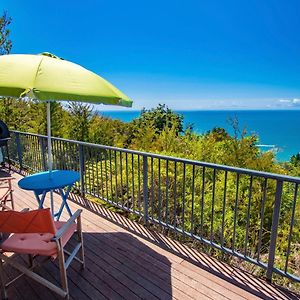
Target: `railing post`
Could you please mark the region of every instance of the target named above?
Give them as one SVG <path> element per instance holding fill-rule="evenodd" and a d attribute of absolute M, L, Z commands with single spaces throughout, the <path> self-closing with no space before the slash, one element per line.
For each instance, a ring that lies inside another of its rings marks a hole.
<path fill-rule="evenodd" d="M 85 169 L 84 164 L 84 152 L 83 145 L 79 144 L 78 146 L 79 154 L 79 168 L 80 174 L 81 196 L 83 197 L 85 196 L 85 192 L 84 183 L 85 185 L 84 178 L 84 173 Z"/>
<path fill-rule="evenodd" d="M 148 223 L 148 162 L 147 157 L 145 154 L 143 157 L 143 190 L 144 208 L 144 221 L 147 226 Z"/>
<path fill-rule="evenodd" d="M 271 233 L 270 244 L 268 260 L 267 274 L 266 275 L 268 281 L 270 282 L 272 281 L 272 277 L 274 265 L 276 250 L 276 242 L 278 233 L 278 229 L 280 213 L 281 200 L 283 184 L 283 181 L 277 179 L 276 190 L 274 206 L 272 222 Z"/>
<path fill-rule="evenodd" d="M 18 157 L 20 168 L 21 171 L 23 168 L 23 164 L 22 149 L 21 144 L 20 137 L 18 132 L 14 133 L 16 134 L 16 139 L 17 151 Z"/>
<path fill-rule="evenodd" d="M 44 171 L 45 171 L 49 168 L 47 168 L 46 159 L 46 154 L 45 156 L 46 149 L 43 137 L 39 137 L 39 141 L 41 152 L 42 166 Z"/>

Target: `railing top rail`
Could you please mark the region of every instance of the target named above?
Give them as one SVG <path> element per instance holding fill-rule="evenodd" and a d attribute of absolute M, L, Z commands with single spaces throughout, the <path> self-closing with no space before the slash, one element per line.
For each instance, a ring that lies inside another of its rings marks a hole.
<path fill-rule="evenodd" d="M 78 141 L 55 137 L 51 137 L 52 140 L 56 140 L 75 144 L 89 147 L 93 147 L 106 150 L 119 151 L 125 153 L 134 154 L 142 156 L 146 156 L 152 158 L 162 159 L 171 161 L 203 167 L 215 169 L 223 171 L 232 172 L 251 176 L 256 177 L 260 177 L 282 181 L 300 184 L 300 177 L 293 177 L 291 176 L 272 173 L 254 170 L 223 165 L 193 160 L 182 158 L 173 157 L 159 154 L 151 153 L 140 151 L 121 148 L 103 145 L 90 143 L 86 142 Z M 39 137 L 47 138 L 47 136 L 38 134 L 24 132 L 13 130 L 11 132 Z"/>

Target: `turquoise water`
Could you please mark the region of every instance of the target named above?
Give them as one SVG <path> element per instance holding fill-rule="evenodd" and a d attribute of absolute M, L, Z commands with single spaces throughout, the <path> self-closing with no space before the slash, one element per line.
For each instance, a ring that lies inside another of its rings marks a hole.
<path fill-rule="evenodd" d="M 231 133 L 233 133 L 233 131 L 229 121 L 230 118 L 237 118 L 239 122 L 239 127 L 241 130 L 245 127 L 248 133 L 255 133 L 260 137 L 259 144 L 264 146 L 261 147 L 262 151 L 274 148 L 278 149 L 277 158 L 280 161 L 288 161 L 292 155 L 300 152 L 300 110 L 263 110 L 259 111 L 255 110 L 247 110 L 242 111 L 177 111 L 184 116 L 184 124 L 186 125 L 190 123 L 193 124 L 194 131 L 198 133 L 203 133 L 215 127 L 223 127 Z M 127 122 L 139 116 L 140 112 L 136 111 L 107 111 L 98 113 Z"/>

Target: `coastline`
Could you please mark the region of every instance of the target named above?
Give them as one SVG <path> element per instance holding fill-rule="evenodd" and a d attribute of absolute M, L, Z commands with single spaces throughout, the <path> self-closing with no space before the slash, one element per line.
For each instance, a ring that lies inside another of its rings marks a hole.
<path fill-rule="evenodd" d="M 196 133 L 202 134 L 215 127 L 221 127 L 225 129 L 231 134 L 233 134 L 233 130 L 228 121 L 229 118 L 237 118 L 240 130 L 246 129 L 249 134 L 257 134 L 259 137 L 258 145 L 274 145 L 273 149 L 279 149 L 276 156 L 277 160 L 281 162 L 288 161 L 292 155 L 297 154 L 300 150 L 300 131 L 296 128 L 300 128 L 300 109 L 295 109 L 249 110 L 234 110 L 236 109 L 226 110 L 176 110 L 174 111 L 184 116 L 184 125 L 193 124 L 193 128 Z M 112 111 L 98 111 L 99 114 L 126 122 L 129 122 L 140 115 L 140 111 L 134 110 Z M 269 147 L 261 147 L 263 152 L 271 149 Z"/>

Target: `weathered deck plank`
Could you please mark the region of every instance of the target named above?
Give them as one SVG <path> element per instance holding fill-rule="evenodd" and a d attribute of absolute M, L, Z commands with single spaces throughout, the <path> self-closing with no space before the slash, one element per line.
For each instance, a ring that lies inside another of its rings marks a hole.
<path fill-rule="evenodd" d="M 79 207 L 84 209 L 82 217 L 86 258 L 86 269 L 82 271 L 77 263 L 72 264 L 68 270 L 68 274 L 71 299 L 185 299 L 298 299 L 297 295 L 282 290 L 238 269 L 229 266 L 204 254 L 191 249 L 158 233 L 153 232 L 139 224 L 106 209 L 92 202 L 73 196 L 73 200 L 69 201 L 71 209 L 75 211 Z M 52 292 L 24 277 L 9 288 L 9 299 L 59 299 Z M 18 189 L 17 183 L 21 176 L 14 172 L 14 193 L 16 209 L 20 210 L 26 207 L 34 210 L 37 206 L 33 193 Z M 48 263 L 41 272 L 45 276 L 55 282 L 59 282 L 59 272 L 56 264 Z M 54 194 L 56 206 L 60 204 L 58 195 Z M 7 272 L 10 277 L 16 273 L 9 268 Z M 64 214 L 62 218 L 66 219 L 68 215 Z M 71 240 L 70 247 L 74 244 Z"/>

